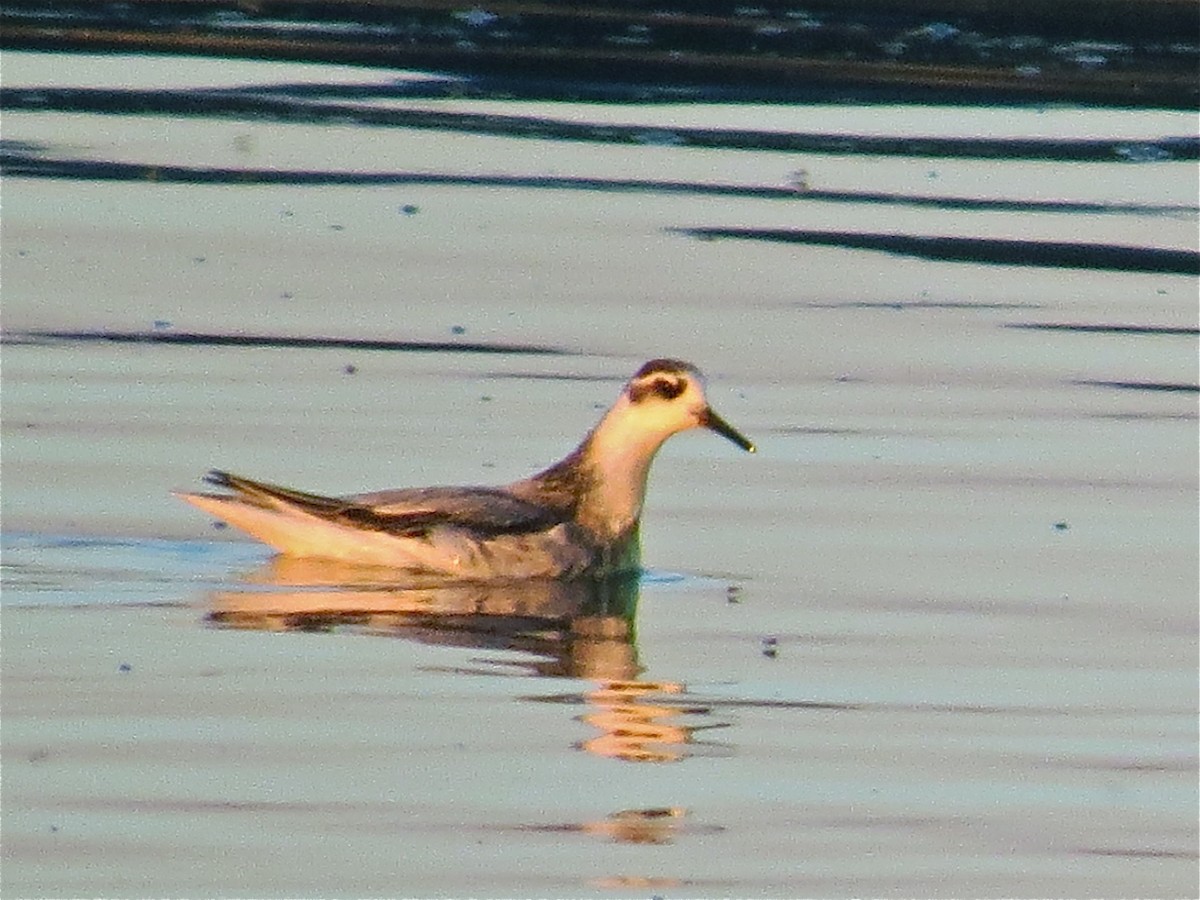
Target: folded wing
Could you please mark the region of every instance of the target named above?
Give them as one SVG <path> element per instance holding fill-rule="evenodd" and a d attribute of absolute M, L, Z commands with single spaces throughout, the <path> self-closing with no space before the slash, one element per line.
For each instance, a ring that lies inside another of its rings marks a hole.
<path fill-rule="evenodd" d="M 548 508 L 523 501 L 498 488 L 425 488 L 387 491 L 343 497 L 330 497 L 303 492 L 215 470 L 205 478 L 209 483 L 232 491 L 241 502 L 267 509 L 291 509 L 331 522 L 359 529 L 367 529 L 400 537 L 421 538 L 437 527 L 457 527 L 477 534 L 482 538 L 544 531 L 562 523 L 567 518 Z"/>

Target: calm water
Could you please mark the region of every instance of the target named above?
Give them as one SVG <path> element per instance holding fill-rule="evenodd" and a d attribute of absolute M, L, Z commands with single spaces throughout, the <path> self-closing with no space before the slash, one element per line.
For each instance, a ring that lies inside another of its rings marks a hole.
<path fill-rule="evenodd" d="M 402 591 L 360 577 L 352 588 L 329 586 L 355 573 L 261 564 L 244 546 L 195 542 L 71 540 L 16 534 L 5 539 L 6 844 L 14 893 L 81 893 L 100 882 L 112 893 L 348 893 L 747 894 L 926 893 L 1069 892 L 1088 884 L 1184 892 L 1195 859 L 1190 844 L 1194 743 L 1189 636 L 1131 614 L 1120 626 L 1123 659 L 1105 658 L 1114 623 L 1073 603 L 946 608 L 912 599 L 887 606 L 790 595 L 774 587 L 659 574 L 601 597 L 565 589 Z"/>
<path fill-rule="evenodd" d="M 329 68 L 6 54 L 5 81 L 18 88 L 180 85 L 311 101 L 295 85 L 314 81 L 385 109 L 446 112 L 451 127 L 364 124 L 314 108 L 303 122 L 179 112 L 7 111 L 4 243 L 3 880 L 5 896 L 797 896 L 1195 896 L 1197 892 L 1196 190 L 1189 117 L 1155 111 L 591 104 L 405 96 L 393 73 Z M 641 360 L 666 353 L 695 359 L 709 374 L 713 405 L 760 445 L 754 458 L 698 434 L 671 441 L 656 467 L 644 526 L 648 573 L 636 584 L 413 590 L 375 573 L 277 561 L 256 545 L 233 541 L 167 495 L 215 465 L 324 492 L 517 478 L 567 452 Z M 763 132 L 832 136 L 841 147 L 770 149 Z M 544 137 L 514 136 L 508 117 L 555 120 Z M 887 154 L 858 142 L 868 134 L 894 141 Z M 1012 141 L 1058 141 L 1042 156 Z M 999 158 L 971 156 L 980 134 Z M 911 139 L 947 138 L 923 156 Z M 737 129 L 741 146 L 710 139 Z"/>

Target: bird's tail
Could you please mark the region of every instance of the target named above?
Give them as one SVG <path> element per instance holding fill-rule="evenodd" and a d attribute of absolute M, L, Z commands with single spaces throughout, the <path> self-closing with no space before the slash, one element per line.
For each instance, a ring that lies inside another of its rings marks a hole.
<path fill-rule="evenodd" d="M 325 517 L 336 514 L 346 509 L 349 504 L 342 499 L 309 493 L 247 478 L 216 469 L 208 471 L 204 480 L 209 484 L 230 490 L 241 500 L 264 508 L 277 508 L 282 504 L 300 508 L 307 512 Z"/>

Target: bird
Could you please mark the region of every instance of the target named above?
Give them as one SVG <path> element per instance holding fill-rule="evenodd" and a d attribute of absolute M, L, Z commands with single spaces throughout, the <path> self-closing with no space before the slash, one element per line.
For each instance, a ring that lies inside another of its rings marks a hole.
<path fill-rule="evenodd" d="M 562 460 L 529 477 L 500 487 L 432 487 L 395 489 L 337 497 L 304 492 L 213 469 L 204 479 L 226 493 L 175 492 L 176 496 L 266 544 L 284 556 L 320 558 L 358 565 L 383 566 L 414 578 L 438 580 L 474 580 L 605 578 L 641 572 L 640 523 L 650 467 L 660 447 L 670 436 L 692 428 L 707 428 L 753 454 L 756 446 L 712 409 L 705 396 L 705 378 L 693 364 L 665 357 L 644 363 L 624 385 L 617 399 L 577 447 Z"/>

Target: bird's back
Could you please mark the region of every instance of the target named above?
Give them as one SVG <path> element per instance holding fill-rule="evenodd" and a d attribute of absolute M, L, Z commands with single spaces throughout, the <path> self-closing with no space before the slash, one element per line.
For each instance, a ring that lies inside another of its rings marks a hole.
<path fill-rule="evenodd" d="M 502 488 L 468 487 L 439 487 L 391 490 L 333 498 L 300 492 L 216 471 L 208 480 L 233 491 L 233 495 L 181 494 L 184 499 L 247 532 L 287 555 L 329 558 L 389 567 L 420 575 L 488 580 L 497 578 L 564 577 L 609 573 L 607 561 L 616 558 L 575 524 L 564 511 L 515 496 Z"/>

